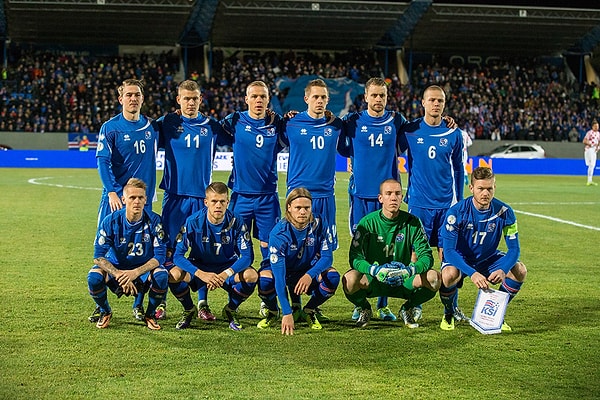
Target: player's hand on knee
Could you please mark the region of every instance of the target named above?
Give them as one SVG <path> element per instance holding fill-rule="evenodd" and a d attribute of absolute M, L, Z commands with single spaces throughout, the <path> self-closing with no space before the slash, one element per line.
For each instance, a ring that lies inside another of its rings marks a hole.
<path fill-rule="evenodd" d="M 494 271 L 489 275 L 488 280 L 490 282 L 493 284 L 497 284 L 502 282 L 505 279 L 506 275 L 503 270 L 499 269 Z"/>

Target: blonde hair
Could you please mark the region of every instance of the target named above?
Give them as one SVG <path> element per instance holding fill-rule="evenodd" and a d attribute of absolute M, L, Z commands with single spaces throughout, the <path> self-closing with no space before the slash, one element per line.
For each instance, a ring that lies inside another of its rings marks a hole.
<path fill-rule="evenodd" d="M 138 86 L 140 89 L 142 96 L 144 93 L 144 86 L 141 80 L 133 79 L 127 79 L 122 82 L 122 83 L 118 88 L 118 90 L 119 96 L 123 96 L 125 86 Z"/>
<path fill-rule="evenodd" d="M 302 187 L 291 190 L 286 199 L 285 206 L 285 216 L 288 221 L 292 220 L 289 211 L 289 207 L 293 201 L 299 198 L 308 198 L 312 202 L 312 196 L 309 190 Z M 311 214 L 311 220 L 313 218 Z"/>
<path fill-rule="evenodd" d="M 314 87 L 322 87 L 326 89 L 327 93 L 329 96 L 329 92 L 327 84 L 321 79 L 315 79 L 310 81 L 309 82 L 305 88 L 305 96 L 307 96 L 308 97 L 313 86 Z"/>

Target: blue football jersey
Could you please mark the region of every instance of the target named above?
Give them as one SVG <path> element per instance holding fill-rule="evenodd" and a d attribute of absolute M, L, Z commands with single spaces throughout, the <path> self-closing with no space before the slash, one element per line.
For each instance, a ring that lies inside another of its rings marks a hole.
<path fill-rule="evenodd" d="M 248 231 L 242 219 L 234 215 L 230 210 L 226 210 L 223 222 L 215 226 L 208 221 L 207 208 L 189 216 L 178 237 L 173 260 L 175 264 L 192 275 L 199 269 L 208 272 L 220 273 L 228 268 L 232 268 L 236 274 L 249 267 L 253 261 L 253 252 L 251 239 Z M 190 250 L 189 256 L 186 258 L 187 251 Z"/>
<path fill-rule="evenodd" d="M 115 192 L 121 195 L 123 188 L 129 179 L 133 177 L 143 180 L 147 186 L 147 192 L 148 202 L 151 203 L 154 198 L 156 182 L 156 155 L 158 135 L 158 129 L 149 119 L 142 115 L 138 121 L 132 122 L 125 119 L 121 113 L 104 123 L 100 129 L 96 154 L 100 175 L 105 192 Z"/>
<path fill-rule="evenodd" d="M 176 113 L 170 113 L 157 120 L 160 131 L 159 148 L 165 148 L 165 162 L 163 178 L 159 187 L 170 193 L 180 195 L 205 198 L 205 188 L 211 183 L 213 163 L 218 135 L 221 133 L 221 125 L 214 119 L 200 114 L 195 118 L 187 118 Z"/>
<path fill-rule="evenodd" d="M 248 194 L 270 194 L 277 191 L 277 155 L 284 147 L 280 139 L 281 119 L 278 115 L 268 116 L 262 119 L 254 119 L 247 111 L 231 113 L 222 122 L 223 129 L 231 138 L 233 149 L 233 167 L 229 182 L 230 188 L 237 193 Z"/>
<path fill-rule="evenodd" d="M 398 165 L 398 139 L 407 123 L 406 119 L 399 113 L 387 111 L 380 117 L 371 117 L 366 110 L 359 113 L 347 114 L 344 118 L 344 131 L 337 149 L 343 155 L 348 155 L 352 160 L 352 171 L 353 181 L 349 188 L 349 194 L 363 198 L 377 198 L 379 193 L 379 186 L 384 180 L 392 178 L 398 180 L 399 176 Z M 346 152 L 339 147 L 346 146 Z"/>
<path fill-rule="evenodd" d="M 122 208 L 106 216 L 98 228 L 94 244 L 94 258 L 104 257 L 118 268 L 130 270 L 142 265 L 154 257 L 162 265 L 165 261 L 167 240 L 159 214 L 144 211 L 141 220 L 132 224 L 126 219 L 126 209 Z"/>
<path fill-rule="evenodd" d="M 302 275 L 306 273 L 314 279 L 332 265 L 332 244 L 327 235 L 319 217 L 315 216 L 314 221 L 302 230 L 297 229 L 285 219 L 278 222 L 270 233 L 269 242 L 270 263 L 274 277 L 277 295 L 282 309 L 282 315 L 291 314 L 291 308 L 287 295 L 286 283 L 288 277 Z"/>
<path fill-rule="evenodd" d="M 508 249 L 507 256 L 501 267 L 505 272 L 509 271 L 518 259 L 520 250 L 516 217 L 511 207 L 497 199 L 493 198 L 489 209 L 480 211 L 475 207 L 472 195 L 447 210 L 445 223 L 441 229 L 441 235 L 444 245 L 444 259 L 462 271 L 470 276 L 475 270 L 475 266 L 496 254 L 500 241 L 504 236 Z"/>
<path fill-rule="evenodd" d="M 342 127 L 342 121 L 337 117 L 330 124 L 327 117 L 313 119 L 306 111 L 298 114 L 286 122 L 284 134 L 285 144 L 289 146 L 289 156 L 287 176 L 287 192 L 299 187 L 306 187 L 311 193 L 313 198 L 326 197 L 334 194 L 334 190 L 336 163 L 336 151 L 337 143 Z"/>
<path fill-rule="evenodd" d="M 446 209 L 462 199 L 464 188 L 464 166 L 462 162 L 462 151 L 463 147 L 462 134 L 459 129 L 449 129 L 444 121 L 438 126 L 430 126 L 421 118 L 420 118 L 407 124 L 404 135 L 400 137 L 400 151 L 408 150 L 408 170 L 409 174 L 407 194 L 405 200 L 411 206 L 433 209 Z"/>

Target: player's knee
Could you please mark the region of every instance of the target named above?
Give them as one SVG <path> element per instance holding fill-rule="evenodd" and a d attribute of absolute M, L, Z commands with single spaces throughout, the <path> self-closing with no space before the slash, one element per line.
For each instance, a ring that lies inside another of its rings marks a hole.
<path fill-rule="evenodd" d="M 522 282 L 524 281 L 527 275 L 527 269 L 525 265 L 522 262 L 518 261 L 512 268 L 510 272 L 511 272 L 514 277 L 517 281 Z"/>
<path fill-rule="evenodd" d="M 344 274 L 342 278 L 342 284 L 344 292 L 348 294 L 351 294 L 355 292 L 360 289 L 360 282 L 362 274 L 355 270 L 351 269 Z"/>
<path fill-rule="evenodd" d="M 340 275 L 338 271 L 333 268 L 331 268 L 324 272 L 322 281 L 325 286 L 327 287 L 330 292 L 334 293 L 337 288 L 339 285 L 340 279 Z"/>
<path fill-rule="evenodd" d="M 168 272 L 168 282 L 171 283 L 178 283 L 184 280 L 186 274 L 187 273 L 178 267 L 172 267 Z"/>
<path fill-rule="evenodd" d="M 453 266 L 448 265 L 441 269 L 441 281 L 445 287 L 449 287 L 457 284 L 461 277 L 460 272 L 457 268 Z"/>
<path fill-rule="evenodd" d="M 434 291 L 438 291 L 440 287 L 442 282 L 442 278 L 441 273 L 436 270 L 432 269 L 431 269 L 427 271 L 426 277 L 429 288 Z"/>
<path fill-rule="evenodd" d="M 153 271 L 152 276 L 152 281 L 153 287 L 154 287 L 159 290 L 166 290 L 168 287 L 169 275 L 166 269 L 162 268 L 157 268 Z"/>
<path fill-rule="evenodd" d="M 89 272 L 87 278 L 88 283 L 88 287 L 93 290 L 97 290 L 103 286 L 104 282 L 104 276 L 100 270 L 92 268 Z"/>
<path fill-rule="evenodd" d="M 251 283 L 255 283 L 258 281 L 259 277 L 258 273 L 254 268 L 250 267 L 249 267 L 242 272 L 242 279 L 244 282 Z"/>

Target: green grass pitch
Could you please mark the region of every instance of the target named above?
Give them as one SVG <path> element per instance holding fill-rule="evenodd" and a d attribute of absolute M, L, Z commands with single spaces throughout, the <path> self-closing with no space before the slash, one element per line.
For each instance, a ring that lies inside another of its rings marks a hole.
<path fill-rule="evenodd" d="M 600 187 L 585 187 L 585 177 L 504 175 L 497 176 L 497 197 L 511 204 L 517 213 L 522 251 L 521 260 L 527 265 L 530 275 L 519 296 L 509 305 L 507 320 L 513 328 L 513 333 L 485 336 L 465 324 L 448 333 L 438 328 L 443 308 L 437 298 L 425 304 L 421 328 L 410 331 L 399 323 L 385 323 L 376 319 L 365 329 L 355 329 L 350 318 L 352 306 L 340 291 L 322 308 L 333 319 L 320 331 L 312 331 L 302 323 L 293 337 L 283 337 L 278 330 L 257 330 L 259 298 L 254 294 L 240 309 L 245 330 L 233 333 L 221 319 L 210 325 L 194 320 L 193 328 L 180 332 L 173 328 L 182 309 L 170 294 L 167 320 L 162 322 L 163 330 L 153 333 L 131 317 L 131 299 L 109 297 L 115 313 L 109 329 L 99 330 L 86 320 L 94 305 L 87 292 L 86 276 L 92 260 L 100 182 L 95 169 L 0 169 L 0 399 L 454 399 L 591 399 L 600 397 L 599 342 L 600 300 L 598 279 L 600 260 Z M 334 265 L 342 273 L 348 269 L 347 174 L 340 172 L 336 186 L 340 248 L 334 255 Z M 470 315 L 476 291 L 468 279 L 461 293 L 461 307 Z M 224 291 L 209 292 L 209 301 L 216 312 L 225 304 Z M 396 312 L 402 300 L 390 299 L 390 304 Z M 226 180 L 226 173 L 215 173 L 215 180 Z M 160 194 L 154 210 L 160 210 Z"/>

